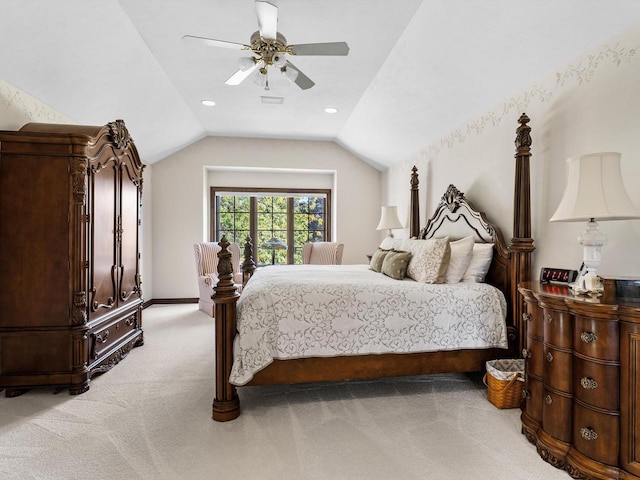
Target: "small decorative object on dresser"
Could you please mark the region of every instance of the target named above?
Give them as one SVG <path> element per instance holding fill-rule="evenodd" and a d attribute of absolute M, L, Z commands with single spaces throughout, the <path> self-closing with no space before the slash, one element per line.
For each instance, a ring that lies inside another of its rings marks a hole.
<path fill-rule="evenodd" d="M 102 127 L 29 123 L 17 132 L 0 131 L 0 333 L 0 389 L 5 387 L 7 396 L 17 396 L 32 386 L 68 387 L 72 395 L 87 391 L 92 375 L 110 369 L 128 354 L 132 348 L 143 343 L 141 308 L 143 303 L 139 262 L 142 180 L 143 165 L 123 121 L 119 120 Z"/>
<path fill-rule="evenodd" d="M 632 301 L 623 301 L 615 297 L 616 280 L 604 280 L 604 295 L 597 297 L 576 296 L 568 286 L 528 282 L 521 284 L 519 290 L 527 304 L 522 323 L 526 323 L 525 371 L 524 406 L 522 416 L 522 431 L 544 460 L 567 471 L 574 479 L 640 479 L 640 297 Z"/>

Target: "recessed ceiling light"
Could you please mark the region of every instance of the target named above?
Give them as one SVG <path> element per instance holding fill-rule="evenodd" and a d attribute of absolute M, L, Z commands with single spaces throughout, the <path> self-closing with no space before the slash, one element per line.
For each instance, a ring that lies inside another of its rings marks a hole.
<path fill-rule="evenodd" d="M 207 106 L 215 106 L 216 104 L 216 102 L 212 100 L 203 100 L 201 101 L 202 105 Z"/>
<path fill-rule="evenodd" d="M 334 114 L 338 112 L 338 109 L 334 107 L 327 107 L 326 109 L 325 107 L 325 112 L 330 114 Z"/>

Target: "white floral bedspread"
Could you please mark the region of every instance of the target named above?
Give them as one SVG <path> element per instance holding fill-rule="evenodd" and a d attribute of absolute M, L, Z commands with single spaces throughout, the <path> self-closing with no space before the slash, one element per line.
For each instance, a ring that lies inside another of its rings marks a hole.
<path fill-rule="evenodd" d="M 409 279 L 399 281 L 369 270 L 367 265 L 291 265 L 260 268 L 246 285 L 238 302 L 237 334 L 234 345 L 234 361 L 229 382 L 239 386 L 251 381 L 254 374 L 276 359 L 322 356 L 419 352 L 443 350 L 487 348 L 507 348 L 506 315 L 506 302 L 503 294 L 496 288 L 483 283 L 435 284 L 419 283 Z"/>

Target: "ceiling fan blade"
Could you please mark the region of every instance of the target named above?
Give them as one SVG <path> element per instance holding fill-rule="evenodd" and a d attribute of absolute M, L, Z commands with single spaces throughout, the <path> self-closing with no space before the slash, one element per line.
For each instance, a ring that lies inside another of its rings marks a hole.
<path fill-rule="evenodd" d="M 277 31 L 277 20 L 278 10 L 276 6 L 268 2 L 264 1 L 256 0 L 255 4 L 260 34 L 262 38 L 274 40 L 276 39 Z"/>
<path fill-rule="evenodd" d="M 328 43 L 317 43 L 309 44 L 291 45 L 292 54 L 297 55 L 325 55 L 346 56 L 349 52 L 349 47 L 346 42 L 330 42 Z"/>
<path fill-rule="evenodd" d="M 236 86 L 243 82 L 249 76 L 258 68 L 260 64 L 258 63 L 246 70 L 239 69 L 230 77 L 225 81 L 226 85 Z"/>
<path fill-rule="evenodd" d="M 300 70 L 291 63 L 292 62 L 286 61 L 286 68 L 293 70 L 297 72 L 297 76 L 293 82 L 297 85 L 303 90 L 309 89 L 316 84 Z"/>
<path fill-rule="evenodd" d="M 184 35 L 182 39 L 189 42 L 204 45 L 242 50 L 249 50 L 252 48 L 247 45 L 238 43 L 219 40 L 202 37 L 193 36 L 189 35 Z"/>

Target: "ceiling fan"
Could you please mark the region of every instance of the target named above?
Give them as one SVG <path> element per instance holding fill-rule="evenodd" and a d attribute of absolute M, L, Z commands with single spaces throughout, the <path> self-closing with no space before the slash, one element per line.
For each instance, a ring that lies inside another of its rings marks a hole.
<path fill-rule="evenodd" d="M 268 74 L 268 67 L 278 68 L 287 78 L 304 90 L 311 88 L 316 84 L 287 59 L 286 55 L 346 56 L 350 50 L 346 42 L 317 43 L 294 45 L 288 45 L 286 39 L 281 33 L 277 32 L 278 7 L 266 1 L 256 0 L 255 4 L 259 30 L 251 35 L 249 44 L 244 44 L 189 35 L 182 36 L 183 40 L 205 45 L 219 47 L 251 51 L 254 56 L 241 58 L 239 70 L 226 80 L 225 85 L 239 85 L 257 69 L 256 82 L 269 91 Z"/>

